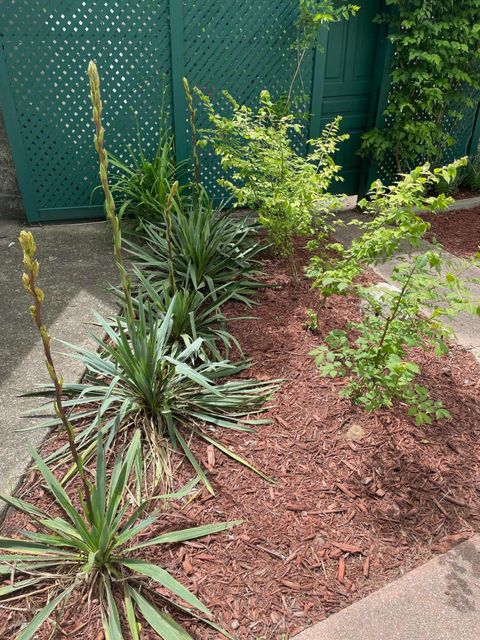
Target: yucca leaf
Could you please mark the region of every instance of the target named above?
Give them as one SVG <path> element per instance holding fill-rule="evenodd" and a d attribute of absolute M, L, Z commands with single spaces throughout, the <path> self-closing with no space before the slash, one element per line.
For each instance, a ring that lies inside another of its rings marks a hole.
<path fill-rule="evenodd" d="M 212 495 L 215 495 L 212 487 L 205 473 L 200 464 L 195 457 L 191 451 L 187 443 L 180 432 L 176 429 L 174 429 L 175 437 L 179 443 L 185 454 L 190 463 L 193 467 L 201 481 Z"/>
<path fill-rule="evenodd" d="M 135 613 L 134 607 L 128 586 L 124 590 L 124 601 L 125 617 L 126 617 L 130 632 L 132 636 L 132 640 L 140 640 L 140 625 L 137 620 Z"/>
<path fill-rule="evenodd" d="M 271 478 L 257 468 L 242 457 L 237 454 L 217 441 L 208 436 L 202 432 L 200 432 L 200 436 L 206 441 L 211 444 L 216 448 L 224 453 L 231 458 L 240 463 L 244 466 L 248 468 L 264 479 L 271 483 L 275 482 Z"/>
<path fill-rule="evenodd" d="M 70 499 L 59 482 L 35 450 L 32 449 L 31 452 L 38 468 L 47 483 L 49 489 L 55 497 L 58 503 L 75 526 L 78 532 L 80 532 L 83 538 L 87 542 L 92 542 L 91 536 L 87 529 L 83 520 L 77 512 Z"/>
<path fill-rule="evenodd" d="M 107 640 L 123 640 L 119 612 L 111 590 L 110 582 L 107 578 L 104 583 L 107 599 L 108 613 L 106 625 L 104 625 L 107 637 Z"/>
<path fill-rule="evenodd" d="M 8 585 L 0 586 L 0 597 L 2 597 L 19 590 L 21 590 L 33 585 L 37 584 L 43 580 L 43 577 L 36 577 L 38 578 L 33 578 L 22 580 L 16 581 L 12 584 Z"/>
<path fill-rule="evenodd" d="M 48 517 L 48 514 L 44 511 L 35 506 L 28 503 L 14 496 L 0 495 L 0 499 L 10 506 L 17 510 L 33 517 L 37 519 Z"/>
<path fill-rule="evenodd" d="M 193 638 L 168 614 L 159 610 L 150 603 L 138 592 L 130 587 L 130 593 L 143 616 L 150 626 L 165 640 L 193 640 Z"/>
<path fill-rule="evenodd" d="M 49 617 L 52 613 L 70 594 L 74 587 L 71 586 L 51 601 L 35 615 L 31 622 L 20 632 L 16 639 L 17 640 L 32 640 L 40 627 Z"/>
<path fill-rule="evenodd" d="M 229 529 L 242 524 L 243 520 L 237 520 L 228 522 L 205 525 L 166 533 L 143 542 L 129 548 L 126 552 L 136 551 L 140 549 L 161 544 L 170 544 L 182 542 L 199 538 L 215 534 Z"/>
<path fill-rule="evenodd" d="M 148 577 L 157 582 L 179 597 L 190 605 L 198 609 L 207 615 L 211 615 L 209 609 L 192 593 L 165 570 L 160 567 L 139 559 L 122 559 L 120 563 L 135 572 Z"/>
<path fill-rule="evenodd" d="M 76 557 L 74 553 L 70 551 L 56 549 L 52 550 L 48 545 L 22 540 L 6 538 L 0 538 L 0 549 L 7 551 L 28 554 L 38 556 L 48 556 L 51 554 L 56 556 L 68 558 L 71 557 Z"/>

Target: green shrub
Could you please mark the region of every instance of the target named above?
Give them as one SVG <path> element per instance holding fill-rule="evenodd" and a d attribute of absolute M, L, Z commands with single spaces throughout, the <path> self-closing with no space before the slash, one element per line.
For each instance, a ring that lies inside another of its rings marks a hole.
<path fill-rule="evenodd" d="M 342 257 L 337 264 L 325 269 L 323 259 L 313 258 L 309 273 L 325 298 L 354 291 L 367 303 L 362 322 L 348 323 L 345 330 L 331 332 L 326 339 L 327 344 L 312 351 L 318 366 L 323 375 L 350 377 L 343 393 L 369 410 L 384 406 L 390 407 L 395 399 L 406 403 L 419 425 L 449 416 L 441 404 L 431 399 L 427 390 L 415 381 L 421 370 L 418 365 L 408 360 L 408 349 L 415 347 L 434 349 L 437 354 L 448 353 L 449 330 L 439 319 L 450 318 L 460 311 L 478 312 L 480 308 L 476 302 L 471 303 L 469 291 L 462 283 L 458 274 L 451 271 L 440 251 L 429 249 L 422 240 L 430 225 L 421 218 L 419 209 L 438 211 L 452 202 L 444 194 L 434 197 L 427 196 L 426 191 L 437 185 L 440 179 L 448 182 L 455 179 L 457 169 L 465 164 L 465 159 L 431 173 L 428 165 L 417 168 L 389 188 L 378 181 L 374 183 L 368 199 L 360 203 L 368 217 L 353 222 L 365 232 L 346 249 L 335 245 Z M 355 279 L 365 267 L 384 262 L 395 254 L 405 258 L 393 271 L 392 279 L 398 288 L 382 292 L 377 288 L 366 288 L 355 283 Z M 466 271 L 463 264 L 458 271 Z"/>
<path fill-rule="evenodd" d="M 228 172 L 231 177 L 218 180 L 219 184 L 226 188 L 233 194 L 237 206 L 258 209 L 259 222 L 265 227 L 278 252 L 289 259 L 293 275 L 297 277 L 293 255 L 293 239 L 295 235 L 306 236 L 329 228 L 329 218 L 335 208 L 339 207 L 341 199 L 327 193 L 333 180 L 340 180 L 339 174 L 340 168 L 333 159 L 339 143 L 349 136 L 338 134 L 340 117 L 333 121 L 318 139 L 309 141 L 310 151 L 306 158 L 295 152 L 294 137 L 302 133 L 304 127 L 290 114 L 282 115 L 266 90 L 260 94 L 260 105 L 257 110 L 238 103 L 228 92 L 224 92 L 232 111 L 232 116 L 220 115 L 207 95 L 196 89 L 209 115 L 211 129 L 204 132 L 203 144 L 211 143 L 216 153 L 220 156 L 222 169 Z"/>
<path fill-rule="evenodd" d="M 480 87 L 479 75 L 480 53 L 480 29 L 478 24 L 479 0 L 437 0 L 430 2 L 415 0 L 388 0 L 387 5 L 394 5 L 378 17 L 379 22 L 387 23 L 394 52 L 392 59 L 392 80 L 386 108 L 384 112 L 385 124 L 381 129 L 376 128 L 364 134 L 362 151 L 379 163 L 390 157 L 394 159 L 398 173 L 409 171 L 419 164 L 427 162 L 436 167 L 442 163 L 445 155 L 456 144 L 455 131 L 466 113 L 476 107 L 475 97 Z"/>
<path fill-rule="evenodd" d="M 401 264 L 395 268 L 391 277 L 395 286 L 388 289 L 376 287 L 357 287 L 357 292 L 365 302 L 363 319 L 359 322 L 349 322 L 344 330 L 332 331 L 326 338 L 326 344 L 311 352 L 322 374 L 331 377 L 348 376 L 349 380 L 341 393 L 370 411 L 384 406 L 391 407 L 395 399 L 408 405 L 408 415 L 414 416 L 418 425 L 431 424 L 433 418 L 437 420 L 451 417 L 440 402 L 431 399 L 426 388 L 415 382 L 421 371 L 418 365 L 408 359 L 409 349 L 419 347 L 426 351 L 433 349 L 437 355 L 446 355 L 449 350 L 447 341 L 452 332 L 440 320 L 451 317 L 460 310 L 476 311 L 467 302 L 468 292 L 461 285 L 457 274 L 449 272 L 445 278 L 441 276 L 441 254 L 434 250 L 412 256 L 410 261 Z M 444 303 L 438 303 L 440 295 Z"/>

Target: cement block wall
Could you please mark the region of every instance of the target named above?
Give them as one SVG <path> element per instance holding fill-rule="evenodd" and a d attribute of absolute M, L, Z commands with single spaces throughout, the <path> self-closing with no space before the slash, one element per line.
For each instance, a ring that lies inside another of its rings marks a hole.
<path fill-rule="evenodd" d="M 10 147 L 6 133 L 2 116 L 0 112 L 0 221 L 7 219 L 12 220 L 16 219 L 25 220 L 24 208 L 17 182 L 14 164 L 12 159 Z"/>

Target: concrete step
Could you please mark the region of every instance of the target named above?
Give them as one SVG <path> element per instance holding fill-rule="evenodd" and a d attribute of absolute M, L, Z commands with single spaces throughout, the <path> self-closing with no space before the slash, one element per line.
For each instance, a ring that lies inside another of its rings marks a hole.
<path fill-rule="evenodd" d="M 295 637 L 295 640 L 480 640 L 480 536 L 476 536 L 448 553 L 440 555 L 398 580 Z"/>

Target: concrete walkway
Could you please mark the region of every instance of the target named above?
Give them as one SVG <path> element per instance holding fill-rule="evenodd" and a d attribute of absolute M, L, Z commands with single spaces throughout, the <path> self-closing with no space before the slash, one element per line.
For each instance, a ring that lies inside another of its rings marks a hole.
<path fill-rule="evenodd" d="M 336 614 L 325 621 L 296 636 L 294 640 L 478 640 L 480 636 L 480 535 L 456 547 L 449 553 L 438 556 L 421 567 L 408 573 L 401 579 L 392 583 L 368 597 Z"/>
<path fill-rule="evenodd" d="M 457 343 L 472 352 L 480 362 L 480 317 L 467 313 L 460 313 L 448 322 L 454 331 Z M 355 226 L 348 226 L 348 222 L 355 218 L 361 217 L 358 212 L 350 211 L 341 212 L 338 217 L 347 225 L 337 227 L 334 233 L 335 239 L 348 247 L 352 241 L 361 235 L 361 230 Z M 468 267 L 464 272 L 463 277 L 473 299 L 480 301 L 480 283 L 466 282 L 470 279 L 480 279 L 480 269 L 475 267 Z M 459 272 L 468 264 L 463 259 L 444 251 L 444 271 Z M 392 271 L 399 262 L 399 259 L 395 257 L 382 264 L 376 265 L 373 269 L 378 275 L 388 282 L 392 282 Z M 424 251 L 433 247 L 428 242 L 424 242 Z"/>
<path fill-rule="evenodd" d="M 0 493 L 12 493 L 30 462 L 28 442 L 38 446 L 45 434 L 40 431 L 22 432 L 17 431 L 35 423 L 34 419 L 21 417 L 26 411 L 39 405 L 39 399 L 18 397 L 22 393 L 32 390 L 35 384 L 49 382 L 40 341 L 32 323 L 28 310 L 30 301 L 21 283 L 22 255 L 17 239 L 21 228 L 20 222 L 5 219 L 0 221 L 0 297 L 1 319 L 0 346 Z M 45 292 L 44 318 L 53 336 L 77 344 L 93 346 L 93 340 L 87 336 L 88 328 L 83 324 L 93 320 L 92 308 L 105 315 L 115 310 L 115 304 L 105 289 L 107 282 L 116 282 L 117 277 L 112 255 L 110 230 L 106 223 L 58 225 L 31 228 L 36 238 L 41 269 L 39 283 Z M 83 372 L 81 364 L 65 356 L 57 355 L 58 368 L 66 380 L 77 380 Z M 53 343 L 54 351 L 64 351 L 63 346 Z"/>

